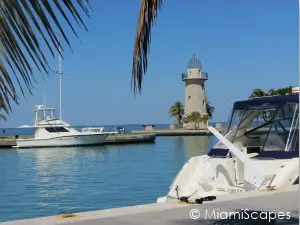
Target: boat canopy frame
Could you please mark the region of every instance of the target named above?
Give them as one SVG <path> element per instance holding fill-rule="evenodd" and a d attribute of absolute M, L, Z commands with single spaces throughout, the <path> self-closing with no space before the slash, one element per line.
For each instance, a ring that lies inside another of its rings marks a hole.
<path fill-rule="evenodd" d="M 271 153 L 265 153 L 264 148 L 268 139 L 271 129 L 275 128 L 276 132 L 281 127 L 284 133 L 288 133 L 288 139 L 286 140 L 285 147 L 281 152 L 295 152 L 295 154 L 289 153 L 289 157 L 293 156 L 294 157 L 299 154 L 299 146 L 294 145 L 290 148 L 292 142 L 299 143 L 299 94 L 291 94 L 293 95 L 277 96 L 271 96 L 249 99 L 250 100 L 239 101 L 235 102 L 229 120 L 227 124 L 227 129 L 224 130 L 224 135 L 228 134 L 231 132 L 233 132 L 230 138 L 233 143 L 242 123 L 250 116 L 252 111 L 260 112 L 262 116 L 264 111 L 272 110 L 275 112 L 271 113 L 271 117 L 267 119 L 264 118 L 264 123 L 247 131 L 246 130 L 242 133 L 249 139 L 248 134 L 254 131 L 258 130 L 262 127 L 266 127 L 268 130 L 266 133 L 267 135 L 263 144 L 260 154 L 264 154 L 265 157 L 273 154 Z M 278 115 L 278 111 L 283 110 L 281 112 L 284 116 L 283 108 L 290 103 L 295 106 L 293 115 L 286 118 L 291 119 L 290 130 L 288 131 L 277 117 Z M 228 149 L 220 147 L 220 141 L 212 148 L 208 155 L 215 157 L 224 157 L 224 153 L 220 153 L 221 149 L 228 153 Z M 240 120 L 233 127 L 234 121 L 233 121 L 235 114 L 238 110 L 242 114 L 238 116 Z M 281 155 L 280 151 L 274 151 L 274 154 Z M 254 116 L 252 121 L 256 119 Z M 249 114 L 245 116 L 249 111 Z M 296 116 L 298 118 L 295 120 Z M 260 115 L 259 113 L 256 115 Z"/>

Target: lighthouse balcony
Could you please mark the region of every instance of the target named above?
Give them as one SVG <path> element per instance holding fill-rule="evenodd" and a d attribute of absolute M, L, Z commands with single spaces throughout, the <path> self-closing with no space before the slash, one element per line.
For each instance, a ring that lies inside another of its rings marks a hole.
<path fill-rule="evenodd" d="M 206 72 L 200 72 L 200 73 L 196 75 L 183 73 L 181 74 L 182 78 L 182 80 L 191 79 L 203 79 L 207 80 L 208 78 L 208 73 Z"/>

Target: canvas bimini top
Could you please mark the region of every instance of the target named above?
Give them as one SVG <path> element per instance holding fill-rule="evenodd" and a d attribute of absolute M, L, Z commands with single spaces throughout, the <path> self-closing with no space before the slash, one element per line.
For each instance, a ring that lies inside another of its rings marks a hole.
<path fill-rule="evenodd" d="M 227 124 L 225 124 L 223 133 L 229 141 L 240 148 L 246 148 L 248 152 L 253 151 L 254 147 L 258 148 L 255 151 L 260 154 L 256 158 L 267 158 L 269 157 L 273 159 L 299 157 L 299 93 L 280 96 L 270 96 L 248 99 L 249 100 L 238 101 L 234 103 L 233 110 Z M 208 155 L 216 157 L 223 157 L 228 154 L 227 147 L 220 142 L 218 142 L 211 150 Z"/>
<path fill-rule="evenodd" d="M 299 94 L 297 93 L 298 94 L 294 94 L 279 96 L 267 96 L 249 99 L 247 100 L 238 101 L 234 103 L 234 109 L 246 109 L 249 107 L 256 105 L 260 105 L 268 103 L 268 104 L 272 104 L 289 103 L 287 102 L 295 103 L 299 103 Z"/>

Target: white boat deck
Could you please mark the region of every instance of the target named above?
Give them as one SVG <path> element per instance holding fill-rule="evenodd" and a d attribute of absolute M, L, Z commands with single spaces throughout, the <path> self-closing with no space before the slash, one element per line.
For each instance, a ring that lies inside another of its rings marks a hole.
<path fill-rule="evenodd" d="M 0 223 L 0 225 L 47 225 L 67 223 L 71 225 L 97 225 L 101 224 L 106 225 L 135 225 L 137 224 L 152 225 L 156 224 L 161 225 L 187 224 L 185 225 L 204 224 L 230 224 L 235 224 L 239 221 L 243 220 L 241 214 L 237 215 L 233 218 L 225 219 L 229 213 L 238 212 L 242 209 L 246 210 L 252 210 L 257 213 L 251 213 L 251 211 L 246 211 L 249 217 L 251 214 L 253 218 L 246 219 L 247 214 L 244 214 L 244 220 L 241 224 L 247 224 L 251 220 L 252 224 L 269 224 L 266 220 L 262 222 L 261 220 L 256 219 L 258 215 L 257 211 L 263 212 L 260 217 L 265 217 L 266 212 L 280 213 L 280 219 L 276 217 L 276 224 L 299 224 L 299 186 L 297 185 L 292 188 L 280 191 L 264 192 L 247 192 L 221 196 L 215 201 L 206 203 L 201 205 L 197 204 L 180 204 L 170 203 L 152 204 L 112 209 L 81 213 L 75 214 L 74 218 L 63 218 L 60 216 L 56 216 L 33 219 Z M 200 212 L 200 217 L 196 219 L 190 219 L 190 211 L 194 209 L 193 215 L 197 217 L 197 211 Z M 214 217 L 213 213 L 220 216 L 219 220 Z M 271 225 L 275 223 L 271 218 Z"/>

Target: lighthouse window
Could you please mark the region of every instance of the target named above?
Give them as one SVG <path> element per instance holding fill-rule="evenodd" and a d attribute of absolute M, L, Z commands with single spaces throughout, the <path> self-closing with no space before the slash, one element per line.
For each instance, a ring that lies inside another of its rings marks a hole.
<path fill-rule="evenodd" d="M 188 99 L 192 98 L 190 97 L 192 96 L 188 96 Z"/>

